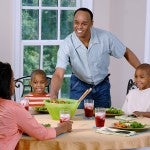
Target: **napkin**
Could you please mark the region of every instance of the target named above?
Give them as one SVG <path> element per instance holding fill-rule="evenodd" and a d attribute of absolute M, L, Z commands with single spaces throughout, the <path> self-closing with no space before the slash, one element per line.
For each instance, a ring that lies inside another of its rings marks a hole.
<path fill-rule="evenodd" d="M 116 135 L 128 136 L 132 136 L 136 134 L 136 132 L 135 131 L 123 130 L 110 128 L 106 127 L 101 127 L 103 128 L 98 128 L 97 127 L 96 132 L 102 134 Z"/>

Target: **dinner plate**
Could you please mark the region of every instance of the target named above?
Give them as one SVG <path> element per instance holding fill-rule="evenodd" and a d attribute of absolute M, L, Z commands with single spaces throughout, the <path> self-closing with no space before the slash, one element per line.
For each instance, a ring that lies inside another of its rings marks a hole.
<path fill-rule="evenodd" d="M 124 128 L 113 126 L 112 128 L 124 130 L 128 130 L 133 131 L 140 132 L 148 130 L 150 130 L 150 126 L 148 125 L 147 125 L 143 128 Z"/>
<path fill-rule="evenodd" d="M 46 114 L 48 114 L 48 111 L 46 110 L 35 110 L 39 113 Z"/>
<path fill-rule="evenodd" d="M 124 115 L 120 115 L 122 116 L 115 116 L 115 119 L 119 120 L 130 121 L 137 119 L 137 117 Z"/>
<path fill-rule="evenodd" d="M 120 116 L 124 114 L 116 114 L 106 113 L 106 117 L 111 117 Z"/>

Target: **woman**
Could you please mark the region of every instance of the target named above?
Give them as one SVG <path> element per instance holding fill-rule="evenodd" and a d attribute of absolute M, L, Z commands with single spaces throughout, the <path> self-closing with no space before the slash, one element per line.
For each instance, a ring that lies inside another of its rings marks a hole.
<path fill-rule="evenodd" d="M 37 139 L 38 140 L 45 140 L 55 138 L 56 136 L 66 132 L 71 132 L 72 126 L 72 122 L 68 122 L 62 123 L 57 127 L 53 128 L 47 128 L 37 122 L 35 118 L 27 111 L 20 105 L 10 99 L 13 94 L 14 90 L 15 87 L 14 82 L 13 72 L 10 65 L 11 64 L 0 62 L 0 149 L 7 150 L 14 150 L 18 142 L 22 135 L 22 133 L 25 133 Z"/>

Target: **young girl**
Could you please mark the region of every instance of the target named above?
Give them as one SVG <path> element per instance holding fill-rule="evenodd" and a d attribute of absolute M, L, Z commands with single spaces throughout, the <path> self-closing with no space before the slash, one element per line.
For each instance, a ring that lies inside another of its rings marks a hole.
<path fill-rule="evenodd" d="M 58 135 L 66 132 L 70 132 L 72 128 L 72 122 L 70 121 L 62 123 L 60 123 L 58 127 L 53 128 L 51 127 L 47 128 L 37 122 L 35 118 L 19 104 L 11 100 L 11 97 L 14 93 L 14 87 L 15 89 L 13 73 L 10 64 L 0 62 L 0 149 L 3 150 L 14 150 L 18 142 L 21 137 L 23 132 L 39 140 L 45 140 L 54 138 Z"/>
<path fill-rule="evenodd" d="M 124 104 L 122 108 L 125 113 L 128 114 L 133 114 L 137 116 L 139 116 L 150 117 L 150 64 L 148 64 L 144 63 L 144 64 L 139 65 L 136 69 L 135 73 L 134 78 L 135 83 L 138 88 L 136 89 L 130 90 L 127 96 Z"/>

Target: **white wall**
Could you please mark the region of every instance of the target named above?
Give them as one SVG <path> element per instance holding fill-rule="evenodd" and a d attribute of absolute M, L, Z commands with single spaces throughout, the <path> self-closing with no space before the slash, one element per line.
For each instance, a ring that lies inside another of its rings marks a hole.
<path fill-rule="evenodd" d="M 146 0 L 94 0 L 94 26 L 108 30 L 115 34 L 123 43 L 133 50 L 140 60 L 143 62 L 144 56 L 144 42 L 145 22 L 146 4 Z M 12 65 L 13 61 L 13 49 L 14 51 L 13 44 L 13 16 L 13 0 L 1 0 L 0 11 L 0 20 L 1 24 L 0 29 L 0 61 L 10 62 Z M 112 103 L 114 106 L 121 107 L 122 103 L 125 98 L 126 88 L 128 79 L 133 77 L 134 69 L 123 59 L 119 60 L 112 58 L 111 59 L 110 71 L 111 75 L 110 79 L 111 81 L 111 87 Z"/>
<path fill-rule="evenodd" d="M 12 10 L 13 12 L 12 6 L 13 0 L 1 0 L 0 11 L 0 61 L 7 62 L 11 63 L 12 65 L 12 59 L 13 45 L 12 24 L 13 15 Z"/>
<path fill-rule="evenodd" d="M 94 22 L 96 27 L 102 27 L 110 31 L 114 34 L 128 47 L 135 53 L 140 60 L 142 62 L 143 62 L 144 56 L 144 44 L 145 22 L 146 4 L 146 0 L 94 0 L 94 14 L 100 14 L 95 17 L 96 21 Z M 111 87 L 112 105 L 116 106 L 121 107 L 125 98 L 128 79 L 133 77 L 134 73 L 134 68 L 128 64 L 126 60 L 124 58 L 120 59 L 111 58 L 110 72 L 111 74 L 110 78 L 111 82 Z"/>

